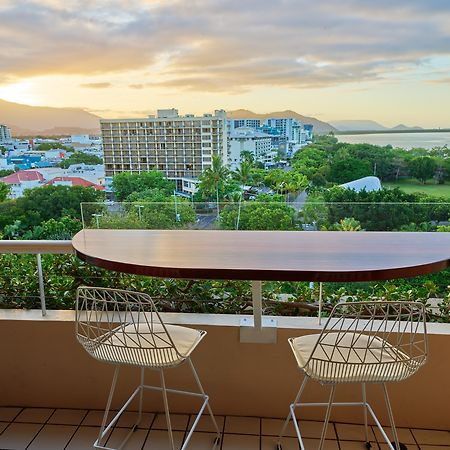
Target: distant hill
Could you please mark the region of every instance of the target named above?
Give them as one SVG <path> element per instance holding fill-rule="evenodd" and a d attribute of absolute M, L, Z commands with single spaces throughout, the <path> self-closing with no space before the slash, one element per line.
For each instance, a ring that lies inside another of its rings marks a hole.
<path fill-rule="evenodd" d="M 387 130 L 390 129 L 382 125 L 375 121 L 369 120 L 340 120 L 336 121 L 329 122 L 340 131 L 369 131 L 367 130 L 380 131 Z"/>
<path fill-rule="evenodd" d="M 40 135 L 48 136 L 53 135 L 88 134 L 97 134 L 100 132 L 99 127 L 99 117 L 81 109 L 67 108 L 38 107 L 9 102 L 0 99 L 0 124 L 5 124 L 11 128 L 13 136 Z"/>
<path fill-rule="evenodd" d="M 424 128 L 416 126 L 412 127 L 400 124 L 392 128 L 387 127 L 375 121 L 371 120 L 339 120 L 330 122 L 337 130 L 342 131 L 387 131 L 391 130 L 396 131 L 419 130 Z"/>
<path fill-rule="evenodd" d="M 396 130 L 400 131 L 405 130 L 421 130 L 424 128 L 417 126 L 412 126 L 414 127 L 407 126 L 403 124 L 400 124 L 396 126 L 390 129 L 392 130 Z"/>
<path fill-rule="evenodd" d="M 294 118 L 298 120 L 303 123 L 308 123 L 314 125 L 314 132 L 325 133 L 338 130 L 335 127 L 326 122 L 321 121 L 312 117 L 304 116 L 294 111 L 290 110 L 267 113 L 261 114 L 257 113 L 244 109 L 239 109 L 232 111 L 227 111 L 227 117 L 232 119 L 247 118 L 256 118 L 260 119 L 275 118 Z"/>

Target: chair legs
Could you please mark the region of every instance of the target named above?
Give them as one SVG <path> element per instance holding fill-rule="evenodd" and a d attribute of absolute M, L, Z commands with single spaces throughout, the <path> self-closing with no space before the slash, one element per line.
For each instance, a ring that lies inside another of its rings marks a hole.
<path fill-rule="evenodd" d="M 214 443 L 216 447 L 220 442 L 220 431 L 216 420 L 213 414 L 209 401 L 209 397 L 206 395 L 197 373 L 191 359 L 188 357 L 188 364 L 189 364 L 195 379 L 200 392 L 205 399 L 206 397 L 206 406 L 208 410 L 208 414 L 209 414 L 217 434 Z M 183 450 L 187 444 L 200 418 L 201 414 L 199 414 L 195 420 L 187 437 L 185 443 L 182 448 Z"/>
<path fill-rule="evenodd" d="M 167 426 L 168 430 L 169 440 L 171 450 L 175 450 L 171 421 L 167 396 L 167 389 L 165 383 L 164 371 L 162 368 L 160 371 L 161 384 L 163 397 L 165 414 L 166 418 Z"/>
<path fill-rule="evenodd" d="M 362 396 L 363 406 L 364 420 L 365 434 L 365 438 L 366 446 L 370 445 L 369 441 L 368 424 L 368 414 L 366 390 L 366 384 L 362 382 Z"/>
<path fill-rule="evenodd" d="M 403 445 L 404 448 L 404 444 L 399 443 L 397 431 L 395 425 L 393 414 L 391 406 L 387 389 L 386 384 L 387 383 L 382 383 L 386 406 L 388 413 L 388 415 L 392 432 L 392 433 L 394 440 L 391 444 L 392 446 L 393 444 L 396 450 L 401 450 Z"/>
<path fill-rule="evenodd" d="M 300 443 L 301 450 L 304 450 L 304 447 L 301 435 L 296 418 L 295 413 L 295 407 L 300 405 L 300 399 L 303 392 L 305 388 L 309 378 L 305 376 L 298 392 L 293 403 L 290 406 L 289 412 L 287 417 L 284 423 L 278 439 L 277 450 L 282 450 L 281 441 L 284 436 L 287 427 L 292 416 L 295 429 Z"/>
<path fill-rule="evenodd" d="M 144 385 L 144 368 L 140 368 L 140 384 L 108 424 L 106 426 L 118 378 L 120 366 L 116 366 L 108 399 L 103 419 L 98 438 L 93 445 L 95 448 L 105 450 L 116 450 L 102 444 L 111 429 L 136 396 L 138 396 L 138 418 L 136 423 L 117 449 L 118 450 L 122 449 L 134 431 L 140 423 L 142 419 L 143 397 L 144 389 L 160 391 L 163 397 L 164 407 L 168 430 L 170 450 L 175 450 L 175 445 L 172 428 L 167 393 L 187 395 L 201 398 L 203 402 L 199 410 L 184 442 L 180 450 L 185 450 L 188 445 L 194 431 L 206 407 L 207 408 L 217 435 L 214 441 L 214 450 L 220 442 L 220 431 L 209 403 L 209 397 L 205 393 L 195 368 L 190 358 L 186 358 L 197 385 L 199 392 L 191 392 L 182 390 L 168 389 L 165 382 L 164 369 L 159 369 L 160 377 L 161 387 Z"/>
<path fill-rule="evenodd" d="M 367 400 L 365 383 L 362 383 L 362 402 L 334 402 L 334 398 L 336 385 L 332 383 L 328 402 L 316 403 L 301 403 L 300 399 L 306 386 L 309 377 L 305 376 L 296 397 L 294 401 L 290 406 L 289 413 L 283 425 L 277 444 L 277 450 L 282 450 L 281 440 L 284 436 L 287 426 L 292 417 L 301 450 L 305 449 L 295 413 L 295 407 L 301 407 L 311 406 L 318 407 L 327 407 L 318 450 L 322 450 L 325 443 L 326 433 L 331 413 L 332 406 L 363 406 L 364 418 L 366 446 L 369 450 L 370 446 L 368 429 L 368 412 L 370 414 L 388 445 L 391 450 L 407 450 L 403 443 L 399 443 L 394 421 L 393 415 L 386 386 L 386 384 L 382 383 L 383 390 L 391 428 L 394 439 L 393 443 L 390 441 L 374 412 Z"/>

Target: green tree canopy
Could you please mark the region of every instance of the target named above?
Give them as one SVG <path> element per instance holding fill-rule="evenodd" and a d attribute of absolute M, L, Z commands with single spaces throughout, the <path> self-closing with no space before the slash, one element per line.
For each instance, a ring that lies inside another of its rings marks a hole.
<path fill-rule="evenodd" d="M 420 156 L 413 159 L 409 162 L 409 170 L 411 175 L 416 178 L 424 184 L 425 184 L 427 180 L 433 177 L 437 168 L 437 164 L 436 159 L 428 156 Z"/>
<path fill-rule="evenodd" d="M 408 194 L 398 189 L 383 189 L 378 191 L 366 192 L 365 190 L 358 192 L 336 186 L 323 192 L 324 201 L 327 205 L 328 218 L 327 223 L 332 224 L 337 223 L 343 218 L 351 217 L 359 221 L 363 229 L 370 231 L 389 231 L 400 230 L 402 226 L 414 223 L 419 224 L 425 222 L 440 221 L 445 220 L 450 213 L 450 208 L 444 199 L 430 198 L 420 194 Z"/>
<path fill-rule="evenodd" d="M 34 226 L 32 230 L 27 232 L 23 236 L 24 239 L 34 239 L 41 240 L 39 239 L 60 240 L 71 240 L 74 235 L 83 228 L 82 222 L 78 219 L 75 219 L 68 216 L 64 216 L 57 220 L 53 218 L 41 223 L 40 225 Z"/>
<path fill-rule="evenodd" d="M 8 169 L 1 169 L 0 172 L 0 178 L 5 177 L 15 172 L 14 170 Z"/>
<path fill-rule="evenodd" d="M 118 201 L 126 201 L 127 197 L 136 192 L 140 192 L 152 189 L 158 189 L 163 192 L 165 192 L 168 196 L 172 194 L 175 188 L 174 182 L 167 180 L 162 172 L 154 170 L 153 171 L 145 172 L 138 174 L 127 172 L 123 172 L 118 174 L 113 177 L 112 184 L 114 194 Z"/>
<path fill-rule="evenodd" d="M 60 163 L 60 167 L 67 169 L 71 165 L 76 164 L 80 164 L 82 163 L 90 165 L 95 165 L 102 164 L 103 160 L 97 156 L 90 154 L 82 152 L 75 152 L 65 159 Z"/>
<path fill-rule="evenodd" d="M 296 230 L 295 210 L 285 203 L 269 203 L 255 201 L 257 202 L 243 202 L 241 208 L 239 222 L 239 230 Z M 225 229 L 236 229 L 236 225 L 238 217 L 238 205 L 227 205 L 221 213 L 220 228 Z"/>
<path fill-rule="evenodd" d="M 10 191 L 10 188 L 8 184 L 1 182 L 0 183 L 0 202 L 1 202 L 5 201 Z"/>
<path fill-rule="evenodd" d="M 94 190 L 93 188 L 86 188 L 78 186 L 45 186 L 43 187 L 26 190 L 24 196 L 16 199 L 16 206 L 21 212 L 22 221 L 25 227 L 29 228 L 40 224 L 51 219 L 58 219 L 64 216 L 68 216 L 77 219 L 81 220 L 81 211 L 80 204 L 86 202 L 97 202 L 103 200 L 104 196 L 103 192 Z"/>
<path fill-rule="evenodd" d="M 330 180 L 337 183 L 341 184 L 345 183 L 361 178 L 368 176 L 373 175 L 373 169 L 368 161 L 361 160 L 353 157 L 349 157 L 347 158 L 343 157 L 342 159 L 338 159 L 333 161 L 330 166 Z"/>
<path fill-rule="evenodd" d="M 66 151 L 71 152 L 74 150 L 73 147 L 67 146 L 60 143 L 40 143 L 36 148 L 36 150 L 41 151 L 46 151 L 54 149 L 62 149 Z"/>

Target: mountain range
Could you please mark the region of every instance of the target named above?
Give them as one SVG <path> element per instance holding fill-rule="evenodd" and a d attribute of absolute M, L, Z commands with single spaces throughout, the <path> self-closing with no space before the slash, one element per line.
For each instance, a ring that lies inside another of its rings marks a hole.
<path fill-rule="evenodd" d="M 9 102 L 0 99 L 0 124 L 4 124 L 11 128 L 12 136 L 27 136 L 40 135 L 45 136 L 79 134 L 99 134 L 99 117 L 81 109 L 69 108 L 59 108 L 32 106 Z"/>
<path fill-rule="evenodd" d="M 49 136 L 79 134 L 100 134 L 99 123 L 100 117 L 82 109 L 72 108 L 61 108 L 32 106 L 10 102 L 0 99 L 0 124 L 5 124 L 11 128 L 13 136 Z M 328 123 L 309 116 L 305 116 L 291 110 L 279 111 L 261 114 L 245 109 L 227 111 L 227 118 L 257 118 L 262 119 L 292 117 L 303 123 L 308 123 L 314 125 L 314 132 L 323 133 L 339 131 L 372 131 L 395 130 L 422 129 L 419 127 L 409 127 L 401 124 L 393 128 L 388 128 L 374 121 L 368 120 L 339 120 Z"/>
<path fill-rule="evenodd" d="M 413 127 L 407 126 L 403 124 L 400 124 L 392 128 L 387 127 L 375 121 L 371 120 L 338 120 L 336 121 L 331 121 L 330 124 L 338 130 L 341 131 L 385 131 L 394 130 L 398 131 L 409 130 L 418 130 L 423 128 L 415 126 Z"/>

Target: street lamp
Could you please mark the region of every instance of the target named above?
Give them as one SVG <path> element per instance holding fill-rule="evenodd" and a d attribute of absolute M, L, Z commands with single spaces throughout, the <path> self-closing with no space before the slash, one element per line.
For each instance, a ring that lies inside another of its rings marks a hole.
<path fill-rule="evenodd" d="M 99 227 L 99 217 L 103 216 L 102 215 L 102 214 L 95 213 L 91 215 L 94 217 L 95 217 L 96 223 L 97 230 Z"/>
<path fill-rule="evenodd" d="M 143 205 L 135 205 L 135 206 L 138 210 L 138 217 L 141 222 L 142 217 L 141 216 L 141 209 L 145 206 Z"/>
<path fill-rule="evenodd" d="M 174 197 L 175 213 L 175 218 L 176 222 L 179 222 L 180 220 L 180 214 L 178 212 L 177 199 L 176 192 L 174 189 L 173 193 Z"/>

